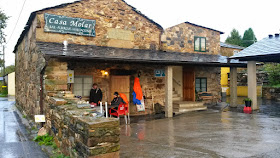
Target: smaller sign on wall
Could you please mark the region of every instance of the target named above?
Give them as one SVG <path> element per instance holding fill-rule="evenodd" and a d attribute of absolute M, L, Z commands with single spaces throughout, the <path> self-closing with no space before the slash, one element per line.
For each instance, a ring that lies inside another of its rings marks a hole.
<path fill-rule="evenodd" d="M 74 70 L 67 70 L 68 75 L 67 82 L 68 83 L 74 83 Z"/>
<path fill-rule="evenodd" d="M 45 115 L 35 115 L 35 122 L 45 122 Z"/>
<path fill-rule="evenodd" d="M 157 77 L 165 77 L 165 70 L 163 69 L 156 69 L 154 72 L 154 76 Z"/>

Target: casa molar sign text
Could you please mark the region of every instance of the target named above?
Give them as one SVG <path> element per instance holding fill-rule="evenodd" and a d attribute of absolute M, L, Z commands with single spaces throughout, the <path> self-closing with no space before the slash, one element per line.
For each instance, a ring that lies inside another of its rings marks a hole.
<path fill-rule="evenodd" d="M 68 17 L 66 16 L 57 15 L 45 13 L 44 15 L 45 23 L 44 31 L 46 32 L 50 32 L 68 34 L 72 34 L 86 36 L 95 36 L 95 27 L 96 21 L 94 20 L 85 19 Z"/>

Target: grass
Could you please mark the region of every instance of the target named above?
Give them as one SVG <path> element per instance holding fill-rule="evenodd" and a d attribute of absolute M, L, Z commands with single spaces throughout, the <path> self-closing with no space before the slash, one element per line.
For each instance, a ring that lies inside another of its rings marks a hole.
<path fill-rule="evenodd" d="M 69 156 L 65 156 L 64 154 L 60 154 L 55 157 L 56 158 L 71 158 Z"/>
<path fill-rule="evenodd" d="M 0 94 L 0 97 L 8 97 L 8 94 Z"/>
<path fill-rule="evenodd" d="M 39 145 L 53 146 L 52 145 L 54 144 L 53 139 L 53 137 L 48 135 L 48 134 L 41 136 L 37 136 L 33 139 L 36 143 L 37 141 Z"/>
<path fill-rule="evenodd" d="M 63 153 L 62 154 L 60 150 L 54 142 L 53 137 L 47 134 L 42 136 L 37 136 L 33 139 L 36 143 L 37 141 L 39 145 L 51 146 L 51 148 L 53 149 L 52 153 L 53 151 L 53 156 L 50 157 L 53 158 L 70 158 L 69 156 L 65 156 Z"/>

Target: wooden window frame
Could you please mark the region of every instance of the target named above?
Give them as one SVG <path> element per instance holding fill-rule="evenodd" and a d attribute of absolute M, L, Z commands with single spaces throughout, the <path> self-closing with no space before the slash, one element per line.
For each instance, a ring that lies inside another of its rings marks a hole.
<path fill-rule="evenodd" d="M 196 77 L 195 80 L 195 91 L 198 93 L 196 89 L 196 80 L 199 79 L 200 81 L 200 89 L 202 89 L 201 80 L 202 79 L 206 79 L 206 83 L 205 81 L 206 87 L 205 86 L 206 90 L 207 93 L 207 85 L 208 87 L 207 82 L 207 78 L 205 77 Z M 201 92 L 202 92 L 202 91 L 201 90 Z"/>
<path fill-rule="evenodd" d="M 206 38 L 206 37 L 195 36 L 194 39 L 194 51 L 199 52 L 206 52 L 206 41 L 207 43 Z M 202 49 L 201 44 L 201 39 L 205 39 L 205 50 L 203 51 L 202 51 L 201 47 Z M 195 43 L 196 39 L 199 39 L 199 50 L 196 50 L 196 44 Z"/>

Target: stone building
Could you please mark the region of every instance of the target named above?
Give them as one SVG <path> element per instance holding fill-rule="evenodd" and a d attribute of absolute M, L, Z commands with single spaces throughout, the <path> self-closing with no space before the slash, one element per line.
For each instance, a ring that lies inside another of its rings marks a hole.
<path fill-rule="evenodd" d="M 47 119 L 45 126 L 55 137 L 55 141 L 65 154 L 74 157 L 88 157 L 100 155 L 117 157 L 119 150 L 119 133 L 118 120 L 110 118 L 93 119 L 88 116 L 84 109 L 77 108 L 75 95 L 82 96 L 85 101 L 89 97 L 90 86 L 96 82 L 103 91 L 103 102 L 110 102 L 113 92 L 118 91 L 126 94 L 131 103 L 134 80 L 135 77 L 139 77 L 143 93 L 145 97 L 146 110 L 145 114 L 154 114 L 154 104 L 165 106 L 165 117 L 173 117 L 173 112 L 178 113 L 193 110 L 205 109 L 202 103 L 196 102 L 196 93 L 202 91 L 211 92 L 214 96 L 219 97 L 221 91 L 220 78 L 220 67 L 225 66 L 235 67 L 244 65 L 233 59 L 230 63 L 226 57 L 219 55 L 220 49 L 220 31 L 186 22 L 164 30 L 161 26 L 122 0 L 82 0 L 71 3 L 63 4 L 57 6 L 36 11 L 31 14 L 25 28 L 20 37 L 15 47 L 16 61 L 16 106 L 29 117 L 39 114 L 45 114 Z M 130 113 L 137 113 L 136 106 L 130 103 Z"/>

